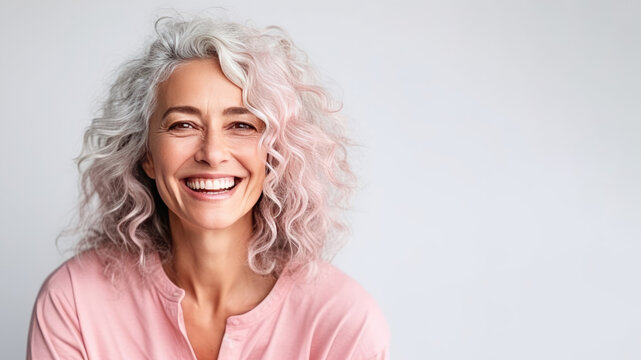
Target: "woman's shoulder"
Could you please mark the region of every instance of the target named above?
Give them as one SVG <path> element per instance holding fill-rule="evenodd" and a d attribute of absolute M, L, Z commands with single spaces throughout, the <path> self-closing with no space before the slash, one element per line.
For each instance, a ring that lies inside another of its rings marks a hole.
<path fill-rule="evenodd" d="M 327 262 L 317 262 L 314 269 L 311 274 L 305 273 L 303 269 L 293 277 L 294 286 L 301 294 L 304 298 L 309 300 L 316 299 L 312 302 L 331 302 L 337 305 L 341 304 L 346 307 L 352 307 L 355 305 L 362 307 L 365 305 L 377 306 L 374 299 L 361 284 L 337 267 Z M 313 297 L 309 296 L 313 293 Z"/>
<path fill-rule="evenodd" d="M 66 261 L 51 273 L 44 282 L 35 301 L 29 334 L 28 351 L 28 358 L 49 358 L 54 348 L 57 353 L 63 354 L 62 358 L 86 358 L 80 332 L 81 327 L 78 312 L 78 295 L 87 286 L 97 287 L 97 283 L 105 283 L 101 279 L 102 267 L 98 257 L 91 253 L 84 253 L 73 257 Z"/>
<path fill-rule="evenodd" d="M 118 279 L 115 272 L 110 270 L 110 266 L 113 266 L 106 257 L 95 250 L 90 250 L 75 255 L 67 260 L 52 272 L 45 280 L 40 290 L 37 301 L 40 302 L 65 299 L 68 304 L 79 302 L 84 298 L 99 298 L 103 295 L 110 295 L 118 292 L 118 281 L 122 280 L 131 281 L 138 281 L 139 277 L 135 271 L 126 272 L 122 271 L 118 273 L 126 275 L 127 279 Z"/>
<path fill-rule="evenodd" d="M 29 358 L 61 358 L 65 359 L 88 358 L 119 358 L 113 354 L 125 348 L 131 351 L 147 351 L 135 341 L 127 341 L 145 332 L 144 327 L 157 319 L 160 325 L 152 327 L 160 329 L 163 324 L 163 318 L 157 316 L 158 304 L 154 301 L 156 293 L 153 286 L 146 286 L 136 269 L 132 271 L 120 271 L 120 276 L 112 276 L 109 259 L 95 251 L 88 251 L 73 257 L 54 270 L 44 283 L 38 295 L 33 309 L 28 346 Z M 137 317 L 145 319 L 139 323 L 130 320 Z M 96 356 L 96 354 L 112 354 L 108 356 Z M 142 358 L 133 354 L 132 358 Z M 156 331 L 156 335 L 165 333 Z M 167 339 L 161 338 L 161 342 Z"/>
<path fill-rule="evenodd" d="M 88 284 L 94 284 L 101 283 L 104 276 L 104 265 L 97 254 L 93 251 L 89 251 L 74 256 L 65 261 L 46 278 L 41 289 L 41 293 L 50 293 L 63 294 L 72 292 L 75 285 L 79 285 L 78 281 L 86 282 Z"/>
<path fill-rule="evenodd" d="M 299 312 L 303 310 L 307 321 L 314 324 L 314 331 L 317 338 L 329 338 L 339 342 L 344 342 L 350 346 L 355 344 L 359 347 L 353 350 L 372 357 L 387 353 L 389 345 L 389 326 L 381 309 L 375 299 L 355 280 L 333 265 L 323 262 L 319 262 L 315 276 L 307 278 L 303 276 L 298 277 L 290 294 L 291 306 L 297 306 Z"/>
<path fill-rule="evenodd" d="M 309 276 L 300 275 L 296 278 L 295 285 L 300 291 L 304 291 L 305 298 L 311 299 L 310 294 L 314 294 L 314 302 L 331 303 L 347 308 L 351 308 L 355 306 L 359 308 L 370 306 L 377 307 L 375 300 L 365 289 L 361 284 L 337 267 L 327 262 L 317 262 L 315 271 Z"/>

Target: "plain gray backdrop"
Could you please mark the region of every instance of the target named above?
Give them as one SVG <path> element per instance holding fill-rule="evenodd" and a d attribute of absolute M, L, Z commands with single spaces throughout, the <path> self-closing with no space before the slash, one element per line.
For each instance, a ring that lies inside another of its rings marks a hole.
<path fill-rule="evenodd" d="M 284 27 L 328 79 L 342 100 L 352 136 L 361 146 L 353 150 L 354 166 L 361 180 L 351 216 L 351 240 L 334 262 L 358 281 L 379 301 L 392 329 L 392 359 L 641 359 L 641 10 L 639 1 L 471 1 L 294 1 L 114 1 L 95 3 L 68 0 L 1 2 L 0 19 L 1 180 L 0 222 L 2 290 L 2 359 L 24 359 L 30 310 L 43 279 L 70 254 L 57 250 L 55 238 L 73 216 L 78 177 L 72 160 L 80 151 L 82 131 L 95 114 L 116 68 L 137 52 L 152 31 L 153 20 L 167 8 L 223 14 L 231 19 Z"/>

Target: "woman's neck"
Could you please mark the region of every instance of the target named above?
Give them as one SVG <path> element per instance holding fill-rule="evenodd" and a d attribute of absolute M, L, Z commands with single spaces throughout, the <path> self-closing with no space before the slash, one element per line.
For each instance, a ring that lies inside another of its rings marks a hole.
<path fill-rule="evenodd" d="M 226 229 L 207 230 L 196 228 L 183 222 L 172 214 L 170 216 L 170 224 L 172 239 L 173 258 L 165 267 L 165 271 L 172 281 L 186 292 L 184 301 L 205 311 L 220 315 L 226 314 L 229 316 L 246 312 L 253 308 L 265 298 L 277 280 L 272 276 L 262 276 L 252 271 L 247 264 L 248 245 L 252 235 L 252 220 L 251 212 Z"/>

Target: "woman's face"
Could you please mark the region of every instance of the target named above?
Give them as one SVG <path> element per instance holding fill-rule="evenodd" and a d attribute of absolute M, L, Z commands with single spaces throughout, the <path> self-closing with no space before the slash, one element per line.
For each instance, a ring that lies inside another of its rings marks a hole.
<path fill-rule="evenodd" d="M 260 197 L 265 176 L 266 149 L 257 147 L 265 124 L 242 105 L 241 89 L 225 78 L 216 59 L 200 59 L 189 61 L 179 66 L 167 80 L 159 85 L 157 96 L 157 104 L 149 126 L 149 151 L 143 165 L 146 174 L 155 180 L 160 195 L 172 214 L 179 218 L 182 223 L 205 229 L 225 229 L 243 219 L 243 223 L 251 224 L 252 208 Z"/>

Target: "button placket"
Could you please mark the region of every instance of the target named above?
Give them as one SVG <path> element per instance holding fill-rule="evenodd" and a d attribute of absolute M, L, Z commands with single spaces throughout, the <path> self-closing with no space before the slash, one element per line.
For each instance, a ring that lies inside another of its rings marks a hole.
<path fill-rule="evenodd" d="M 219 360 L 228 359 L 237 359 L 241 354 L 243 343 L 244 335 L 247 329 L 239 329 L 235 327 L 241 323 L 236 319 L 227 319 L 227 326 L 224 333 L 219 354 Z"/>
<path fill-rule="evenodd" d="M 181 335 L 183 354 L 182 352 L 183 359 L 188 360 L 196 360 L 195 353 L 190 343 L 187 335 L 181 303 L 182 297 L 182 292 L 177 291 L 173 294 L 177 294 L 176 301 L 174 304 L 175 317 L 174 317 L 177 322 L 178 326 Z"/>

